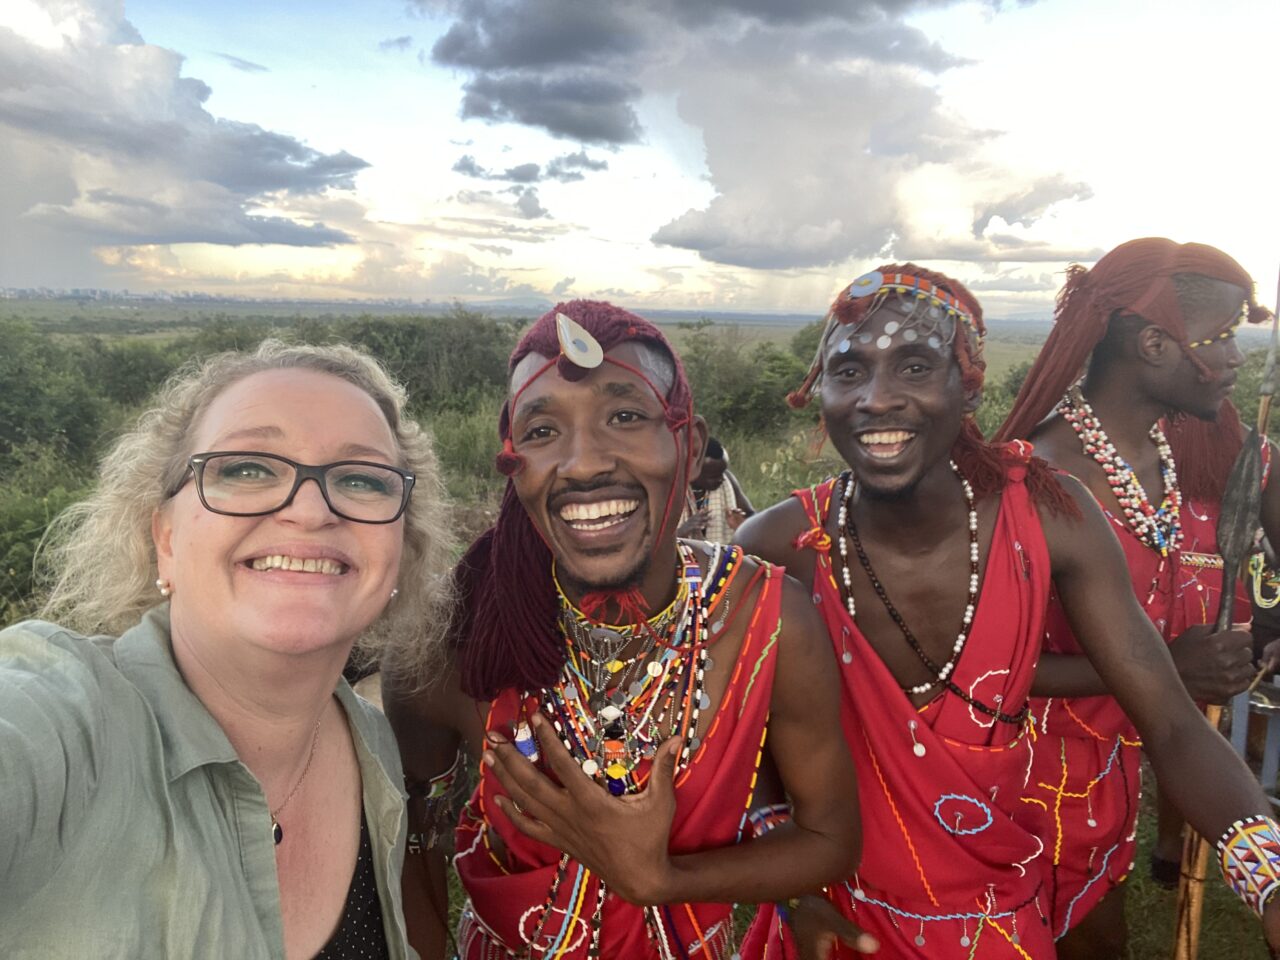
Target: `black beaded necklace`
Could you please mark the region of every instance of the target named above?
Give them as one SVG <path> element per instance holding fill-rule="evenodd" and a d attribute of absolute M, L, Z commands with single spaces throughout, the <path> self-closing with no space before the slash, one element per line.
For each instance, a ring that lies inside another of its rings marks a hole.
<path fill-rule="evenodd" d="M 1020 726 L 1029 714 L 1029 705 L 1025 703 L 1017 714 L 1007 714 L 974 698 L 957 685 L 950 675 L 955 659 L 944 667 L 938 665 L 926 652 L 890 599 L 886 590 L 876 574 L 859 538 L 852 514 L 851 509 L 845 513 L 845 524 L 841 534 L 847 534 L 875 592 L 910 646 L 925 666 L 936 678 L 934 685 L 940 684 L 978 711 L 998 721 Z M 971 543 L 970 560 L 970 583 L 976 583 L 979 567 L 974 543 Z M 970 529 L 971 541 L 976 541 L 976 529 Z M 921 693 L 917 688 L 907 688 Z"/>

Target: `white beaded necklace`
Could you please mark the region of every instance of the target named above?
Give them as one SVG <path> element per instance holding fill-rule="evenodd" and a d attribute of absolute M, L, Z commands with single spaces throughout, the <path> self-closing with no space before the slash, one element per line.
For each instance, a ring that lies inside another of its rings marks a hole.
<path fill-rule="evenodd" d="M 1165 556 L 1179 549 L 1183 536 L 1180 520 L 1182 501 L 1175 463 L 1170 446 L 1158 423 L 1152 426 L 1149 435 L 1156 447 L 1161 466 L 1164 494 L 1160 507 L 1155 508 L 1133 469 L 1118 452 L 1077 384 L 1070 389 L 1060 402 L 1058 411 L 1077 435 L 1086 454 L 1099 464 L 1130 528 L 1140 541 Z"/>
<path fill-rule="evenodd" d="M 969 555 L 970 567 L 968 598 L 962 620 L 962 626 L 953 645 L 951 658 L 939 668 L 919 646 L 894 607 L 889 602 L 883 588 L 865 560 L 864 564 L 874 587 L 897 624 L 934 677 L 929 681 L 903 689 L 911 695 L 923 693 L 948 680 L 964 648 L 975 613 L 979 584 L 979 561 L 978 516 L 972 487 L 954 462 L 950 460 L 949 465 L 962 484 L 968 510 Z M 848 529 L 849 508 L 856 483 L 853 473 L 848 472 L 837 517 L 841 570 L 846 608 L 851 620 L 856 620 L 856 608 L 851 585 L 851 575 L 848 557 Z"/>

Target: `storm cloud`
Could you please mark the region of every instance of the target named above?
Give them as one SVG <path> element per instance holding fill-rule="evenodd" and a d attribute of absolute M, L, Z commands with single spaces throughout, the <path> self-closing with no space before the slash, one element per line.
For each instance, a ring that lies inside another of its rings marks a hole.
<path fill-rule="evenodd" d="M 617 149 L 646 140 L 638 106 L 646 96 L 673 101 L 681 119 L 701 135 L 712 199 L 655 225 L 652 243 L 693 251 L 708 262 L 758 269 L 820 268 L 855 258 L 881 257 L 918 243 L 901 190 L 912 175 L 930 165 L 974 167 L 983 144 L 999 134 L 975 128 L 949 113 L 936 92 L 936 75 L 968 63 L 905 19 L 914 11 L 949 6 L 954 0 L 647 0 L 627 5 L 575 0 L 511 3 L 506 0 L 420 0 L 425 7 L 452 19 L 430 54 L 436 63 L 464 72 L 461 117 L 537 128 L 555 137 Z M 984 259 L 1037 260 L 1052 248 L 984 235 L 995 218 L 1009 226 L 1030 227 L 1055 203 L 1088 200 L 1090 187 L 1041 170 L 1029 183 L 1007 171 L 987 177 L 1001 193 L 976 197 L 973 223 L 954 224 L 953 236 L 934 246 L 973 249 Z M 501 177 L 478 166 L 474 176 Z M 1001 3 L 986 4 L 998 16 Z"/>

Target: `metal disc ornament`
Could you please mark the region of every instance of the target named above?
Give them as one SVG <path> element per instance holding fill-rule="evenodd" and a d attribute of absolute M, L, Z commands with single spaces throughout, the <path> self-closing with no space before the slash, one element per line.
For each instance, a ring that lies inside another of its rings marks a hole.
<path fill-rule="evenodd" d="M 884 283 L 883 275 L 877 271 L 872 271 L 856 279 L 850 285 L 847 293 L 848 299 L 861 299 L 873 295 L 878 292 Z"/>
<path fill-rule="evenodd" d="M 618 632 L 605 627 L 596 627 L 591 629 L 589 635 L 592 641 L 606 648 L 619 647 L 624 644 L 625 638 Z"/>
<path fill-rule="evenodd" d="M 592 335 L 571 318 L 562 313 L 556 313 L 557 333 L 562 355 L 575 365 L 587 369 L 598 367 L 603 361 L 604 354 L 602 348 Z"/>

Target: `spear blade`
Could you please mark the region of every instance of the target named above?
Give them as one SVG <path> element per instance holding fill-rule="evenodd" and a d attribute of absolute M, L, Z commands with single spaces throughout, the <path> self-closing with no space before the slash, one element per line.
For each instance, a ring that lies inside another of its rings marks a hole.
<path fill-rule="evenodd" d="M 1258 429 L 1255 425 L 1249 431 L 1229 476 L 1222 502 L 1217 528 L 1217 547 L 1223 562 L 1222 592 L 1215 626 L 1218 631 L 1226 630 L 1229 625 L 1235 594 L 1234 586 L 1241 566 L 1251 548 L 1260 522 L 1262 461 Z"/>

